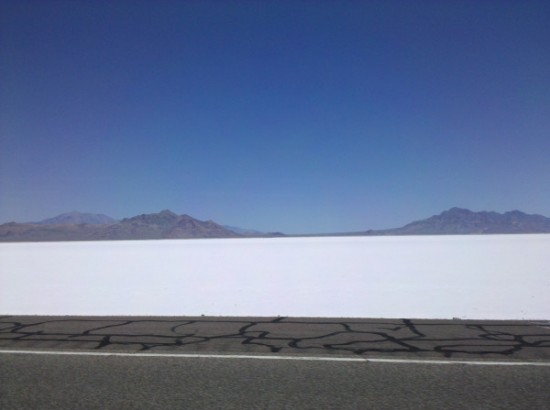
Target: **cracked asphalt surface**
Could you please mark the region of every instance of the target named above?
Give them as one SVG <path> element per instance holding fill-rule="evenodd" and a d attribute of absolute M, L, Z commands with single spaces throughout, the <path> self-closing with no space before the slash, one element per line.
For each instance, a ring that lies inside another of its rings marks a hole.
<path fill-rule="evenodd" d="M 54 349 L 112 351 L 193 352 L 264 353 L 371 356 L 498 359 L 523 360 L 537 359 L 550 361 L 550 326 L 548 322 L 453 320 L 379 319 L 323 319 L 278 317 L 274 318 L 231 317 L 73 317 L 5 316 L 0 318 L 0 349 Z"/>
<path fill-rule="evenodd" d="M 429 360 L 460 360 L 514 363 L 550 363 L 550 326 L 548 322 L 379 319 L 228 318 L 210 317 L 74 317 L 2 316 L 0 320 L 0 350 L 75 352 L 264 355 L 272 356 L 389 358 L 424 360 L 420 363 L 330 362 L 175 357 L 111 356 L 62 356 L 0 353 L 0 409 L 179 409 L 183 408 L 212 409 L 355 409 L 359 408 L 390 409 L 443 409 L 546 409 L 550 408 L 550 366 L 489 366 L 458 364 L 436 365 Z"/>

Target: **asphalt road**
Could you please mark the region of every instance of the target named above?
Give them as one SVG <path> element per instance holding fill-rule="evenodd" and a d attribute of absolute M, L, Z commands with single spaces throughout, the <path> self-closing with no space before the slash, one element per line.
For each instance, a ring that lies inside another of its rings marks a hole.
<path fill-rule="evenodd" d="M 550 330 L 547 323 L 514 322 L 445 321 L 346 319 L 248 318 L 129 318 L 3 317 L 0 321 L 0 409 L 7 409 L 379 409 L 550 409 Z"/>
<path fill-rule="evenodd" d="M 238 359 L 135 357 L 45 356 L 18 354 L 0 356 L 0 408 L 5 410 L 16 409 L 117 409 L 380 409 L 548 409 L 550 405 L 550 367 L 411 364 Z"/>

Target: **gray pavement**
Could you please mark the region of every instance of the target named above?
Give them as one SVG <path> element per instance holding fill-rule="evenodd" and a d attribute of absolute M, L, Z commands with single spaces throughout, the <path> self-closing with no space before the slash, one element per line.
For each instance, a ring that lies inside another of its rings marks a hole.
<path fill-rule="evenodd" d="M 346 319 L 165 317 L 68 317 L 0 316 L 0 409 L 32 409 L 385 409 L 550 409 L 550 325 L 543 322 L 463 321 Z M 359 361 L 313 361 L 317 359 L 368 359 Z M 375 361 L 380 359 L 398 359 L 400 363 Z M 290 357 L 301 360 L 276 360 Z"/>
<path fill-rule="evenodd" d="M 337 319 L 228 317 L 72 317 L 0 316 L 0 349 L 53 349 L 103 351 L 197 353 L 212 352 L 266 354 L 295 354 L 372 357 L 397 357 L 511 360 L 550 360 L 550 326 L 548 322 L 456 320 L 379 319 Z"/>
<path fill-rule="evenodd" d="M 4 410 L 35 409 L 39 410 L 138 409 L 393 409 L 548 409 L 550 405 L 550 367 L 522 366 L 487 366 L 345 362 L 231 359 L 179 358 L 172 357 L 50 356 L 15 354 L 0 354 L 0 407 Z"/>

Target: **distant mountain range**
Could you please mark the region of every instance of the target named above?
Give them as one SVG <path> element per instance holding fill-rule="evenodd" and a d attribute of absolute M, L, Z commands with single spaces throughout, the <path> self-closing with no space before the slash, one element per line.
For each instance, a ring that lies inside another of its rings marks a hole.
<path fill-rule="evenodd" d="M 168 210 L 152 214 L 144 214 L 118 221 L 104 215 L 86 214 L 75 212 L 61 215 L 35 223 L 9 223 L 0 225 L 0 241 L 60 241 L 83 240 L 122 240 L 145 239 L 217 238 L 233 238 L 242 236 L 211 221 L 201 221 L 186 215 L 178 215 Z"/>
<path fill-rule="evenodd" d="M 98 225 L 111 224 L 117 222 L 116 220 L 106 215 L 102 214 L 98 214 L 84 213 L 73 211 L 74 212 L 64 213 L 52 218 L 45 219 L 35 223 L 42 225 L 52 225 L 83 224 Z"/>
<path fill-rule="evenodd" d="M 168 210 L 157 213 L 140 215 L 118 221 L 105 215 L 74 212 L 63 214 L 34 223 L 17 223 L 13 222 L 0 225 L 0 241 L 8 242 L 27 241 L 115 240 L 148 239 L 220 238 L 259 237 L 274 237 L 287 236 L 281 233 L 264 233 L 253 230 L 220 225 L 212 221 L 200 221 L 188 215 L 178 215 Z M 476 212 L 460 208 L 453 208 L 432 217 L 410 223 L 400 228 L 381 230 L 372 230 L 349 233 L 341 233 L 336 235 L 372 236 L 379 235 L 435 235 L 480 234 L 543 233 L 550 233 L 550 218 L 540 215 L 530 215 L 516 210 L 502 214 L 494 212 Z"/>
<path fill-rule="evenodd" d="M 359 234 L 366 235 L 448 235 L 471 234 L 502 234 L 525 233 L 550 233 L 550 218 L 540 215 L 526 214 L 516 210 L 504 213 L 490 212 L 476 212 L 466 209 L 455 207 L 426 219 L 413 222 L 399 228 L 380 230 L 370 230 Z"/>
<path fill-rule="evenodd" d="M 246 235 L 250 236 L 250 235 L 254 236 L 258 235 L 260 236 L 265 235 L 265 233 L 252 229 L 241 228 L 227 225 L 223 225 L 223 227 L 229 230 L 239 234 Z"/>

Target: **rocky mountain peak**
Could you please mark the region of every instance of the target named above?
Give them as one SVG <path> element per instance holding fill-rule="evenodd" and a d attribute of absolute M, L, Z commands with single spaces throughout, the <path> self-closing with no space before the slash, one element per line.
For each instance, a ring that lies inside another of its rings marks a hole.
<path fill-rule="evenodd" d="M 413 235 L 486 234 L 509 233 L 550 233 L 550 219 L 540 215 L 529 215 L 517 210 L 504 213 L 491 212 L 485 211 L 475 212 L 468 209 L 455 207 L 438 214 L 425 219 L 416 221 L 399 228 L 375 231 L 369 231 L 368 235 Z"/>

